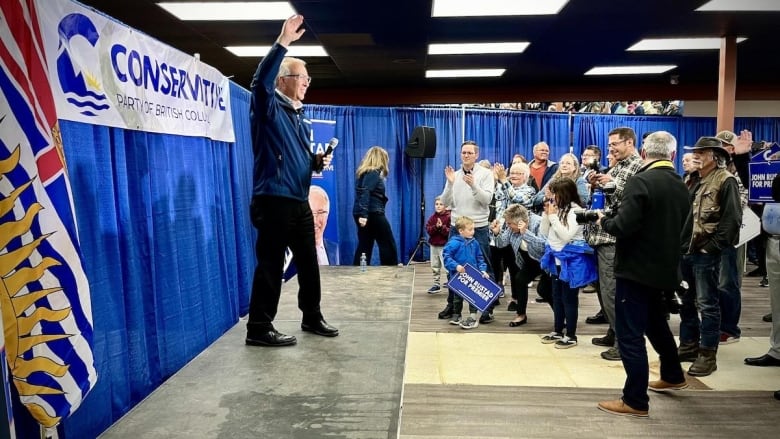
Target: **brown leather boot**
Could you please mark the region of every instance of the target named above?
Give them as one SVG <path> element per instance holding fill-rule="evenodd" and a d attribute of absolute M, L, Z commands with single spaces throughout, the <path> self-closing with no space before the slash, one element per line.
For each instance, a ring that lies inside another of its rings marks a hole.
<path fill-rule="evenodd" d="M 678 349 L 678 356 L 680 362 L 694 362 L 698 356 L 698 352 L 699 348 L 698 343 L 681 343 Z"/>
<path fill-rule="evenodd" d="M 717 370 L 716 358 L 717 350 L 700 348 L 698 352 L 698 356 L 697 358 L 688 370 L 688 374 L 692 376 L 708 376 Z"/>

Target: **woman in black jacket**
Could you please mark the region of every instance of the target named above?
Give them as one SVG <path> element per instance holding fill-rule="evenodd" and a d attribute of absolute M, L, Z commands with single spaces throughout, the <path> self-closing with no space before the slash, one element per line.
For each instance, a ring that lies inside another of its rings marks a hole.
<path fill-rule="evenodd" d="M 387 151 L 380 146 L 373 146 L 366 153 L 356 172 L 356 190 L 353 213 L 358 233 L 358 244 L 353 261 L 353 265 L 360 265 L 361 254 L 365 253 L 367 265 L 370 265 L 374 242 L 378 245 L 381 265 L 398 265 L 398 259 L 397 246 L 390 226 L 385 214 L 385 206 L 388 199 L 385 192 L 385 179 L 389 172 L 388 164 L 389 158 Z"/>

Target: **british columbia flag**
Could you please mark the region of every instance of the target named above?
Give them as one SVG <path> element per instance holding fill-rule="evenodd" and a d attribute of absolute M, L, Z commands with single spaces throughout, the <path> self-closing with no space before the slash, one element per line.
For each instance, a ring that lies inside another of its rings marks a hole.
<path fill-rule="evenodd" d="M 0 0 L 0 303 L 8 367 L 11 381 L 18 391 L 21 401 L 43 427 L 53 427 L 77 409 L 97 380 L 92 350 L 93 325 L 89 287 L 81 260 L 71 189 L 68 181 L 55 107 L 49 83 L 45 56 L 34 0 Z"/>

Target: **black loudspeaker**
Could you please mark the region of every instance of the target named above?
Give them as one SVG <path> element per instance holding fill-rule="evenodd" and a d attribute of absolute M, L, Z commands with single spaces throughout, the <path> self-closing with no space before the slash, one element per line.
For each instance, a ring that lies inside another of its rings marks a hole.
<path fill-rule="evenodd" d="M 434 158 L 436 151 L 436 139 L 435 130 L 433 127 L 423 126 L 417 126 L 413 131 L 407 144 L 405 150 L 405 154 L 410 157 L 417 158 Z"/>

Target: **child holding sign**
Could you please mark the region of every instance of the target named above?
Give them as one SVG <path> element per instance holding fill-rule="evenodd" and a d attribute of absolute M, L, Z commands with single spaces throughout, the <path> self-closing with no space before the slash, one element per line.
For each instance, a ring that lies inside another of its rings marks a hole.
<path fill-rule="evenodd" d="M 448 272 L 450 279 L 465 271 L 465 265 L 469 264 L 478 268 L 485 278 L 489 278 L 486 261 L 478 243 L 474 238 L 474 222 L 470 217 L 462 216 L 454 224 L 458 234 L 453 236 L 444 247 L 443 252 L 444 265 Z M 462 319 L 463 298 L 457 294 L 453 294 L 453 315 L 449 323 L 455 325 L 459 325 L 463 329 L 473 329 L 478 327 L 477 308 L 469 304 L 470 317 Z"/>

